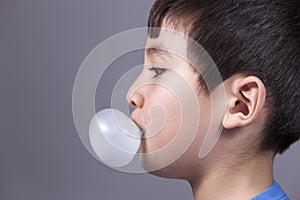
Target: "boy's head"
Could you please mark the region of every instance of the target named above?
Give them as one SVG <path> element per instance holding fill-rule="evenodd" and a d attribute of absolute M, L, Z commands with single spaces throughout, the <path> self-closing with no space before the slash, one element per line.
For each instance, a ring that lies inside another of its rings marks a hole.
<path fill-rule="evenodd" d="M 155 38 L 159 36 L 159 32 L 155 32 L 151 27 L 161 27 L 164 21 L 169 27 L 176 29 L 184 29 L 185 33 L 195 40 L 205 48 L 213 59 L 217 66 L 224 80 L 236 74 L 252 75 L 261 79 L 265 86 L 267 91 L 266 104 L 268 108 L 268 114 L 264 130 L 258 147 L 261 151 L 268 150 L 273 150 L 280 153 L 284 151 L 294 142 L 298 140 L 300 135 L 299 96 L 300 39 L 299 26 L 300 22 L 299 15 L 299 1 L 281 0 L 277 1 L 269 0 L 228 0 L 224 1 L 194 0 L 157 0 L 154 4 L 149 17 L 149 38 Z"/>
<path fill-rule="evenodd" d="M 166 52 L 152 48 L 146 49 L 145 57 L 146 71 L 150 71 L 154 74 L 153 79 L 162 76 L 168 76 L 164 67 L 149 67 L 148 63 L 154 63 L 176 66 L 177 72 L 182 74 L 183 78 L 187 79 L 192 88 L 196 89 L 195 83 L 196 80 L 201 92 L 197 93 L 200 103 L 199 108 L 201 113 L 200 124 L 205 124 L 202 128 L 206 130 L 209 122 L 205 122 L 207 117 L 203 116 L 203 112 L 209 117 L 210 107 L 210 99 L 206 92 L 216 90 L 221 83 L 226 88 L 226 110 L 222 119 L 223 129 L 219 146 L 216 151 L 217 156 L 223 151 L 236 151 L 238 148 L 221 145 L 230 145 L 243 146 L 243 151 L 236 153 L 244 156 L 248 152 L 262 153 L 266 152 L 279 153 L 283 152 L 300 137 L 299 117 L 299 67 L 300 61 L 299 26 L 300 22 L 298 2 L 289 0 L 228 0 L 224 1 L 196 0 L 157 0 L 152 7 L 149 18 L 148 44 L 162 37 L 160 29 L 155 28 L 168 28 L 185 34 L 201 45 L 207 51 L 214 61 L 221 75 L 223 81 L 216 82 L 208 80 L 203 81 L 203 74 L 210 74 L 209 65 L 201 65 L 202 57 L 198 55 L 193 46 L 188 42 L 185 48 L 188 59 L 204 67 L 195 71 L 188 69 L 188 63 L 167 56 L 160 56 Z M 136 108 L 133 114 L 133 119 L 144 128 L 154 118 L 147 115 L 146 107 L 151 110 L 151 101 L 165 105 L 165 121 L 164 128 L 170 132 L 177 132 L 180 120 L 175 117 L 181 114 L 175 108 L 177 103 L 168 92 L 151 85 L 145 87 L 141 87 L 130 93 L 129 100 Z M 176 134 L 170 135 L 162 129 L 157 136 L 146 140 L 153 140 L 153 145 L 144 141 L 141 148 L 148 153 L 164 147 Z M 196 138 L 187 153 L 193 154 L 193 148 L 197 149 L 203 141 L 203 137 Z M 180 157 L 187 163 L 189 155 Z M 166 143 L 158 143 L 166 139 Z M 231 144 L 230 139 L 237 142 Z"/>

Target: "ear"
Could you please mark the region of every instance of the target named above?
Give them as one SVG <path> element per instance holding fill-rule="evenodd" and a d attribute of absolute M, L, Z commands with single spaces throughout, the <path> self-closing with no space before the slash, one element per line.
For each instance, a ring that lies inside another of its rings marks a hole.
<path fill-rule="evenodd" d="M 233 80 L 228 81 L 226 88 L 227 88 L 227 108 L 223 120 L 223 124 L 224 128 L 230 129 L 249 125 L 256 119 L 261 112 L 263 108 L 265 102 L 266 94 L 266 90 L 264 85 L 260 79 L 254 76 L 237 76 L 232 77 Z"/>

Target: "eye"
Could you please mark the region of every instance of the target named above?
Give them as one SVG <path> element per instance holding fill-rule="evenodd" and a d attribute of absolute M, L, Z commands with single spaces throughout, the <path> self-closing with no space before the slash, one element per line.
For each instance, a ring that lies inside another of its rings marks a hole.
<path fill-rule="evenodd" d="M 167 70 L 165 68 L 153 67 L 149 68 L 150 71 L 154 71 L 155 72 L 155 76 L 154 74 L 153 78 L 157 78 L 157 77 L 162 74 Z"/>

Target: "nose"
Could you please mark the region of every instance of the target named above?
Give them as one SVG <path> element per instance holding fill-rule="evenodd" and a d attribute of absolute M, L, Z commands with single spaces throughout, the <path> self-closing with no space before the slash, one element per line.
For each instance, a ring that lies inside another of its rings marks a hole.
<path fill-rule="evenodd" d="M 126 99 L 129 105 L 130 104 L 134 109 L 139 108 L 139 109 L 143 108 L 145 101 L 145 95 L 143 94 L 146 94 L 142 86 L 143 86 L 144 78 L 142 78 L 142 74 L 144 73 L 140 73 L 139 77 L 134 81 L 128 90 L 126 95 Z"/>
<path fill-rule="evenodd" d="M 135 92 L 129 97 L 128 102 L 130 104 L 135 108 L 142 108 L 144 105 L 145 100 L 143 95 L 142 94 L 138 92 Z"/>

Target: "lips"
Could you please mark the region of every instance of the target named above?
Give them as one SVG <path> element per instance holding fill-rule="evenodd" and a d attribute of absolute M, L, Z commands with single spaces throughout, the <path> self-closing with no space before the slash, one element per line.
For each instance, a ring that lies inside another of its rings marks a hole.
<path fill-rule="evenodd" d="M 144 136 L 146 127 L 144 126 L 135 119 L 140 119 L 135 117 L 137 116 L 133 113 L 135 113 L 135 110 L 131 115 L 131 117 L 132 121 L 136 124 L 142 133 L 142 139 Z"/>
<path fill-rule="evenodd" d="M 141 133 L 141 138 L 144 138 L 145 132 L 145 128 L 141 127 L 140 125 L 133 121 L 138 127 L 140 130 L 142 134 Z"/>

